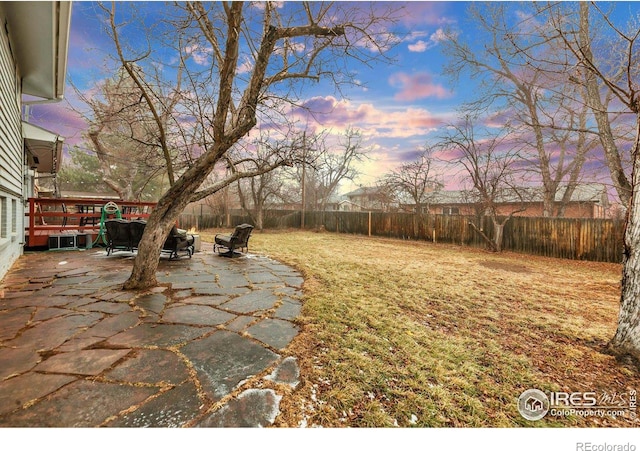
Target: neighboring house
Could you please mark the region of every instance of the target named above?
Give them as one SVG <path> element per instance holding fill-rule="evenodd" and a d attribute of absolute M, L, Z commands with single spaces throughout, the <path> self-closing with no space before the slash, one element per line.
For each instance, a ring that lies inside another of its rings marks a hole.
<path fill-rule="evenodd" d="M 29 104 L 60 101 L 63 97 L 65 83 L 71 12 L 71 2 L 0 2 L 0 209 L 0 280 L 21 254 L 25 240 L 25 207 L 27 198 L 34 195 L 36 190 L 36 174 L 56 173 L 60 165 L 62 141 L 56 134 L 22 121 L 22 107 Z"/>
<path fill-rule="evenodd" d="M 564 218 L 606 218 L 610 206 L 606 186 L 602 184 L 594 183 L 577 185 L 570 201 L 566 204 Z M 472 191 L 446 191 L 442 190 L 431 197 L 430 214 L 459 215 L 474 215 L 479 205 Z M 522 200 L 514 194 L 501 196 L 497 203 L 498 215 L 507 215 L 516 210 L 523 208 L 526 210 L 515 213 L 516 216 L 539 217 L 543 216 L 543 196 L 540 188 L 528 188 L 520 190 Z M 559 207 L 566 187 L 561 187 L 556 194 L 556 209 Z"/>
<path fill-rule="evenodd" d="M 336 206 L 336 210 L 341 211 L 362 211 L 362 207 L 360 205 L 356 204 L 353 202 L 346 199 L 342 199 Z"/>
<path fill-rule="evenodd" d="M 388 211 L 391 206 L 387 193 L 382 187 L 361 187 L 344 195 L 344 196 L 349 203 L 341 202 L 340 208 L 346 211 Z"/>

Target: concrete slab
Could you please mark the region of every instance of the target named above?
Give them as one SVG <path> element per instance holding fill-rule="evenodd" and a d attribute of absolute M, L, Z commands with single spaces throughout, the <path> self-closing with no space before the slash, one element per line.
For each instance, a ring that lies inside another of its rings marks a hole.
<path fill-rule="evenodd" d="M 13 339 L 17 335 L 19 331 L 25 328 L 35 312 L 37 308 L 33 307 L 21 307 L 13 310 L 0 311 L 0 324 L 2 324 L 2 328 L 0 328 L 0 340 L 6 340 Z"/>
<path fill-rule="evenodd" d="M 199 398 L 197 389 L 193 383 L 188 382 L 176 387 L 171 388 L 157 397 L 146 402 L 136 410 L 112 421 L 106 424 L 110 427 L 151 427 L 174 428 L 181 427 L 198 415 L 203 403 Z"/>
<path fill-rule="evenodd" d="M 140 349 L 131 352 L 126 360 L 104 374 L 105 378 L 115 381 L 120 381 L 129 383 L 160 384 L 165 384 L 177 385 L 183 382 L 189 378 L 187 363 L 183 360 L 174 352 L 162 349 Z"/>
<path fill-rule="evenodd" d="M 106 338 L 111 337 L 121 332 L 128 330 L 139 323 L 139 313 L 135 311 L 130 311 L 116 315 L 108 315 L 99 322 L 76 336 L 75 338 L 90 337 L 95 337 Z"/>
<path fill-rule="evenodd" d="M 30 321 L 35 322 L 45 321 L 53 318 L 67 315 L 74 314 L 74 311 L 65 308 L 55 307 L 48 308 L 49 307 L 38 308 Z"/>
<path fill-rule="evenodd" d="M 258 272 L 248 272 L 247 277 L 252 284 L 280 283 L 282 283 L 281 278 L 270 272 L 264 271 L 260 271 Z"/>
<path fill-rule="evenodd" d="M 214 329 L 188 326 L 184 325 L 156 324 L 157 323 L 143 323 L 131 329 L 120 333 L 110 338 L 106 341 L 106 345 L 113 347 L 129 348 L 149 346 L 166 347 L 176 346 L 187 343 L 212 331 Z"/>
<path fill-rule="evenodd" d="M 236 316 L 227 312 L 208 306 L 196 305 L 185 305 L 183 306 L 177 306 L 166 310 L 162 317 L 163 322 L 172 323 L 210 326 L 216 326 L 233 320 Z"/>
<path fill-rule="evenodd" d="M 206 338 L 187 344 L 182 350 L 192 363 L 208 397 L 214 401 L 218 401 L 233 391 L 242 382 L 263 371 L 276 361 L 279 356 L 271 351 L 237 334 L 226 331 L 219 331 Z"/>
<path fill-rule="evenodd" d="M 22 348 L 0 348 L 0 380 L 4 380 L 12 376 L 19 375 L 34 368 L 41 360 L 40 354 L 34 350 Z"/>
<path fill-rule="evenodd" d="M 80 306 L 77 310 L 84 311 L 89 311 L 106 313 L 113 314 L 124 313 L 129 311 L 130 307 L 128 304 L 120 302 L 116 302 L 96 301 L 98 302 L 93 302 Z"/>
<path fill-rule="evenodd" d="M 226 326 L 227 329 L 232 331 L 239 332 L 244 331 L 248 325 L 259 320 L 259 317 L 249 316 L 238 316 L 237 318 Z"/>
<path fill-rule="evenodd" d="M 276 309 L 274 316 L 281 319 L 292 321 L 299 317 L 302 310 L 302 306 L 300 302 L 295 300 L 291 300 L 287 301 L 282 301 L 281 305 Z"/>
<path fill-rule="evenodd" d="M 155 313 L 160 314 L 164 308 L 166 303 L 168 302 L 168 298 L 164 294 L 158 293 L 154 293 L 150 294 L 144 295 L 134 299 L 134 303 L 141 309 Z"/>
<path fill-rule="evenodd" d="M 199 295 L 210 295 L 233 296 L 246 294 L 251 292 L 251 289 L 247 287 L 229 287 L 223 288 L 216 285 L 210 284 L 200 284 L 198 285 L 193 285 L 192 289 L 194 294 Z"/>
<path fill-rule="evenodd" d="M 290 322 L 278 319 L 273 319 L 267 318 L 248 328 L 247 331 L 250 335 L 275 349 L 283 349 L 289 344 L 298 333 L 297 327 Z"/>
<path fill-rule="evenodd" d="M 34 349 L 38 351 L 54 349 L 72 337 L 84 328 L 89 327 L 95 324 L 102 318 L 102 314 L 96 313 L 77 313 L 72 315 L 56 318 L 33 325 L 22 332 L 21 335 L 4 343 L 6 346 L 13 347 Z"/>
<path fill-rule="evenodd" d="M 55 355 L 42 362 L 36 366 L 35 371 L 49 373 L 89 375 L 96 376 L 112 366 L 117 361 L 123 358 L 130 350 L 93 349 L 95 350 L 82 350 L 75 352 L 69 352 Z"/>
<path fill-rule="evenodd" d="M 158 388 L 103 383 L 89 380 L 79 380 L 68 385 L 36 403 L 30 409 L 23 409 L 6 418 L 0 417 L 0 425 L 15 427 L 87 427 L 100 425 L 111 417 L 118 416 L 120 412 L 133 407 L 141 403 L 158 392 Z M 67 376 L 47 376 L 63 378 Z"/>
<path fill-rule="evenodd" d="M 234 312 L 243 313 L 252 313 L 263 310 L 272 309 L 278 300 L 277 296 L 268 290 L 256 290 L 244 295 L 237 297 L 222 305 L 223 308 Z"/>
<path fill-rule="evenodd" d="M 0 414 L 13 411 L 34 401 L 44 397 L 76 379 L 75 377 L 66 375 L 52 375 L 33 373 L 29 373 L 24 375 L 12 378 L 6 381 L 0 382 Z M 8 425 L 2 421 L 0 416 L 0 425 Z"/>
<path fill-rule="evenodd" d="M 284 359 L 271 374 L 264 378 L 279 384 L 285 384 L 293 388 L 297 387 L 300 381 L 300 370 L 296 358 L 291 356 Z"/>
<path fill-rule="evenodd" d="M 247 427 L 265 427 L 273 424 L 279 412 L 279 404 L 282 397 L 276 394 L 274 390 L 268 389 L 256 390 L 258 389 L 251 389 L 243 392 L 235 399 L 202 421 L 197 427 L 230 427 L 234 428 Z"/>
<path fill-rule="evenodd" d="M 242 287 L 248 287 L 250 283 L 246 276 L 244 274 L 230 271 L 222 271 L 220 270 L 216 272 L 217 279 L 220 286 L 225 288 Z"/>
<path fill-rule="evenodd" d="M 97 279 L 99 277 L 96 275 L 92 276 L 63 276 L 60 278 L 54 280 L 53 282 L 55 286 L 63 286 L 80 285 Z"/>
<path fill-rule="evenodd" d="M 192 304 L 203 305 L 218 306 L 228 301 L 230 297 L 221 295 L 219 296 L 209 296 L 205 295 L 201 296 L 191 296 L 184 298 L 180 299 L 180 302 L 186 304 Z"/>

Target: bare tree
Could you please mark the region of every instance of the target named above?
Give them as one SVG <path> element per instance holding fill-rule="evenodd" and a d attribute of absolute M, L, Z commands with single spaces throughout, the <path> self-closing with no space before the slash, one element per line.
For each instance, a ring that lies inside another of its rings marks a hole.
<path fill-rule="evenodd" d="M 561 201 L 562 205 L 566 205 L 579 179 L 587 152 L 592 148 L 585 132 L 587 110 L 578 95 L 568 96 L 566 91 L 575 89 L 574 85 L 557 73 L 563 73 L 557 66 L 571 67 L 575 60 L 567 50 L 554 39 L 548 39 L 537 29 L 538 25 L 510 19 L 510 13 L 514 13 L 516 8 L 525 16 L 521 9 L 527 7 L 522 4 L 494 3 L 473 4 L 470 8 L 470 14 L 477 29 L 472 35 L 474 40 L 483 39 L 483 51 L 478 52 L 476 46 L 472 47 L 457 35 L 452 33 L 446 43 L 449 60 L 446 72 L 456 79 L 467 72 L 472 78 L 480 78 L 484 89 L 480 91 L 477 98 L 467 103 L 465 107 L 469 114 L 475 115 L 491 107 L 496 109 L 505 126 L 511 129 L 512 140 L 522 144 L 521 154 L 543 184 L 543 216 L 562 214 L 564 207 L 556 208 L 556 195 L 563 183 L 568 186 Z M 554 71 L 546 70 L 552 64 Z M 578 90 L 577 95 L 585 91 Z"/>
<path fill-rule="evenodd" d="M 429 215 L 430 204 L 434 197 L 443 186 L 435 170 L 436 161 L 433 155 L 435 147 L 426 146 L 416 160 L 404 164 L 383 176 L 380 185 L 384 192 L 388 193 L 397 201 L 399 205 L 413 203 L 414 208 L 413 229 L 414 236 L 420 236 L 420 227 L 427 227 L 427 222 Z"/>
<path fill-rule="evenodd" d="M 264 226 L 264 211 L 274 201 L 282 198 L 282 191 L 285 184 L 285 178 L 279 167 L 278 169 L 251 177 L 238 180 L 237 185 L 237 192 L 240 203 L 242 209 L 249 214 L 257 230 L 262 230 Z M 259 162 L 258 165 L 263 164 L 289 152 L 287 167 L 296 164 L 301 164 L 304 153 L 300 147 L 301 142 L 298 134 L 292 134 L 292 139 L 275 141 L 269 139 L 268 133 L 263 133 L 254 144 L 255 150 L 251 153 L 251 157 Z"/>
<path fill-rule="evenodd" d="M 360 174 L 355 164 L 367 159 L 367 149 L 362 146 L 362 136 L 359 130 L 348 127 L 343 134 L 335 140 L 329 131 L 313 134 L 305 132 L 301 135 L 298 144 L 301 150 L 299 156 L 303 157 L 304 161 L 296 165 L 294 171 L 289 171 L 290 178 L 298 188 L 297 200 L 301 202 L 304 211 L 315 211 L 324 212 L 336 193 L 341 183 L 348 180 L 354 180 Z M 301 225 L 304 227 L 304 219 Z"/>
<path fill-rule="evenodd" d="M 504 225 L 517 213 L 524 211 L 524 192 L 516 183 L 516 164 L 520 158 L 517 152 L 506 145 L 503 136 L 486 134 L 481 138 L 476 138 L 476 129 L 472 117 L 466 116 L 461 124 L 453 124 L 448 127 L 449 131 L 441 138 L 440 144 L 449 154 L 451 164 L 464 168 L 463 180 L 468 180 L 472 186 L 474 195 L 485 214 L 491 218 L 494 228 L 493 237 L 489 237 L 479 228 L 474 223 L 470 223 L 475 230 L 482 235 L 492 250 L 500 252 L 502 247 Z M 513 204 L 515 200 L 516 206 L 507 211 L 500 211 L 500 204 Z"/>
<path fill-rule="evenodd" d="M 157 286 L 156 271 L 162 246 L 171 228 L 187 204 L 205 197 L 240 179 L 263 174 L 290 162 L 286 155 L 267 162 L 244 158 L 237 162 L 229 161 L 228 152 L 251 131 L 262 117 L 271 119 L 283 110 L 283 101 L 295 101 L 295 89 L 302 86 L 296 81 L 317 80 L 328 76 L 334 83 L 347 82 L 352 75 L 340 65 L 347 59 L 356 59 L 364 64 L 382 57 L 393 39 L 383 24 L 388 24 L 392 15 L 366 10 L 366 5 L 310 3 L 256 3 L 249 5 L 239 2 L 188 3 L 176 5 L 175 20 L 164 24 L 177 46 L 173 49 L 177 67 L 167 68 L 168 44 L 163 47 L 164 54 L 153 60 L 154 47 L 144 42 L 124 42 L 115 2 L 110 8 L 104 7 L 118 58 L 139 89 L 140 97 L 153 116 L 161 149 L 190 151 L 189 164 L 162 197 L 148 220 L 130 277 L 124 286 L 125 290 Z M 199 188 L 218 164 L 234 167 L 229 176 L 205 189 Z M 135 67 L 145 68 L 146 80 L 140 76 Z M 157 34 L 147 31 L 146 38 L 152 40 Z M 142 25 L 144 21 L 131 20 L 130 24 Z"/>
<path fill-rule="evenodd" d="M 633 187 L 623 166 L 624 157 L 621 143 L 626 142 L 615 136 L 613 120 L 618 115 L 613 113 L 610 103 L 613 98 L 621 102 L 632 113 L 636 115 L 640 114 L 640 108 L 638 104 L 635 79 L 638 75 L 638 66 L 635 52 L 639 30 L 637 26 L 632 25 L 629 35 L 616 27 L 609 21 L 606 13 L 595 7 L 598 13 L 615 35 L 614 41 L 608 44 L 613 46 L 606 51 L 616 55 L 617 65 L 595 59 L 593 46 L 594 38 L 592 34 L 589 17 L 590 7 L 589 3 L 583 3 L 579 9 L 579 24 L 576 30 L 563 30 L 556 14 L 552 18 L 561 39 L 577 58 L 576 71 L 583 71 L 584 78 L 571 77 L 572 81 L 584 85 L 586 92 L 586 102 L 593 113 L 598 127 L 600 141 L 604 150 L 608 167 L 616 190 L 622 203 L 626 205 L 631 201 Z M 639 135 L 637 129 L 633 142 L 633 149 L 637 151 Z M 604 69 L 611 66 L 612 70 Z"/>
<path fill-rule="evenodd" d="M 265 209 L 269 208 L 275 200 L 281 198 L 280 194 L 283 186 L 283 181 L 277 169 L 270 172 L 246 179 L 238 181 L 237 191 L 239 196 L 241 206 L 251 217 L 257 230 L 262 230 L 264 226 L 264 215 Z"/>
<path fill-rule="evenodd" d="M 576 71 L 587 71 L 584 81 L 587 91 L 587 101 L 595 117 L 612 179 L 620 198 L 627 207 L 627 213 L 624 242 L 621 301 L 617 330 L 608 347 L 617 354 L 630 354 L 640 359 L 640 196 L 638 192 L 640 188 L 640 86 L 638 82 L 640 75 L 640 65 L 637 57 L 640 34 L 640 28 L 633 21 L 627 29 L 612 23 L 609 12 L 602 10 L 597 3 L 580 2 L 579 7 L 579 20 L 572 22 L 561 15 L 562 10 L 554 10 L 550 17 L 556 34 L 577 58 Z M 607 102 L 602 101 L 603 88 L 614 97 L 619 109 L 625 112 L 629 119 L 633 118 L 634 135 L 630 149 L 631 177 L 627 177 L 622 164 L 624 148 L 616 141 L 610 119 L 616 116 Z M 597 35 L 606 44 L 606 52 L 598 52 L 596 36 L 591 28 L 591 14 L 592 10 L 602 26 Z"/>
<path fill-rule="evenodd" d="M 314 194 L 317 210 L 324 212 L 328 203 L 341 183 L 347 180 L 354 180 L 359 174 L 358 169 L 353 165 L 366 159 L 366 150 L 362 145 L 362 135 L 360 131 L 349 127 L 339 139 L 337 145 L 332 149 L 327 148 L 325 139 L 321 141 L 322 148 L 320 154 L 315 160 L 312 167 L 311 187 Z"/>
<path fill-rule="evenodd" d="M 153 179 L 159 179 L 165 172 L 165 165 L 154 144 L 155 128 L 145 107 L 140 104 L 140 98 L 137 88 L 125 70 L 120 68 L 113 78 L 106 80 L 102 85 L 99 93 L 90 97 L 84 95 L 76 89 L 78 95 L 91 110 L 88 114 L 80 112 L 88 121 L 90 125 L 86 137 L 93 148 L 99 164 L 99 173 L 104 184 L 112 190 L 123 200 L 133 200 L 140 199 L 142 194 Z"/>
<path fill-rule="evenodd" d="M 412 201 L 415 208 L 415 212 L 422 217 L 429 212 L 429 205 L 434 196 L 443 186 L 443 184 L 438 177 L 435 166 L 436 161 L 433 155 L 436 147 L 426 146 L 417 159 L 408 163 L 402 165 L 386 174 L 382 180 L 382 185 L 387 186 L 390 192 L 394 193 L 396 198 L 401 201 L 408 200 Z"/>

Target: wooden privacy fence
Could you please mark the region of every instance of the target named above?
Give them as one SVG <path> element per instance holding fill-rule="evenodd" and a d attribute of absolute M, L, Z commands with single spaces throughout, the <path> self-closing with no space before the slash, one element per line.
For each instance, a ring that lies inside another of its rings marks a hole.
<path fill-rule="evenodd" d="M 233 210 L 228 216 L 223 214 L 189 213 L 184 213 L 180 215 L 178 223 L 180 227 L 184 229 L 195 228 L 201 230 L 212 228 L 231 228 L 243 223 L 247 223 L 255 225 L 250 216 L 241 210 Z M 269 210 L 264 213 L 263 223 L 265 229 L 281 228 L 280 221 L 281 217 L 293 214 L 297 215 L 298 221 L 297 225 L 288 227 L 300 227 L 300 212 L 294 212 L 290 210 Z"/>
<path fill-rule="evenodd" d="M 608 219 L 582 219 L 527 217 L 512 217 L 504 228 L 503 250 L 551 257 L 617 263 L 622 261 L 624 221 Z M 305 228 L 313 229 L 322 226 L 329 232 L 356 234 L 412 240 L 423 240 L 484 248 L 488 245 L 469 223 L 473 222 L 488 236 L 493 237 L 493 223 L 489 217 L 449 215 L 437 215 L 421 216 L 409 213 L 353 212 L 305 212 Z M 227 225 L 225 216 L 183 214 L 180 220 L 181 227 L 197 227 L 201 229 L 234 225 L 244 222 L 252 223 L 250 216 L 238 214 L 231 215 L 231 223 Z M 266 211 L 264 221 L 264 229 L 283 228 L 300 228 L 302 213 L 290 211 Z"/>

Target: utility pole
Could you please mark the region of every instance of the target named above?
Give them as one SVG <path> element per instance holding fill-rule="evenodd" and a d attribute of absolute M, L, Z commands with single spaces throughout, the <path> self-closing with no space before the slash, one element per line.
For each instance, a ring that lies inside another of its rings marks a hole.
<path fill-rule="evenodd" d="M 307 130 L 303 131 L 302 146 L 302 180 L 301 203 L 301 229 L 305 229 L 305 212 L 306 190 L 306 131 Z"/>

